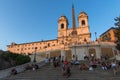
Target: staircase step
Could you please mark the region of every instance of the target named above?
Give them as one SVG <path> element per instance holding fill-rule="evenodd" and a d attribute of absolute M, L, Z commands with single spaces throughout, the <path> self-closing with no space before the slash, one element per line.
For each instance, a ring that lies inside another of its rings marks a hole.
<path fill-rule="evenodd" d="M 5 79 L 2 80 L 120 80 L 120 70 L 117 76 L 116 74 L 115 78 L 114 76 L 113 78 L 113 74 L 112 70 L 106 71 L 101 70 L 101 68 L 99 67 L 96 69 L 92 71 L 83 71 L 79 70 L 79 65 L 73 65 L 71 69 L 71 76 L 67 78 L 65 77 L 67 76 L 62 76 L 62 74 L 61 67 L 57 67 L 55 68 L 51 65 L 44 65 L 44 66 L 34 71 L 32 70 L 28 70 L 13 76 L 8 77 Z"/>

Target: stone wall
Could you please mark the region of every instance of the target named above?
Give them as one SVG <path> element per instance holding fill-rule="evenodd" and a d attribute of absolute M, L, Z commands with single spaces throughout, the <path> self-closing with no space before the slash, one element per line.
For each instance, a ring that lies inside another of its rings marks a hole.
<path fill-rule="evenodd" d="M 16 69 L 18 73 L 22 72 L 26 70 L 26 66 L 29 64 L 34 64 L 30 62 L 31 63 L 28 63 L 18 66 L 10 68 L 3 70 L 0 71 L 0 80 L 3 78 L 7 77 L 11 75 L 11 70 L 15 68 Z M 39 67 L 39 68 L 43 66 L 44 64 L 45 66 L 45 62 L 44 61 L 40 61 L 42 62 L 36 63 Z"/>

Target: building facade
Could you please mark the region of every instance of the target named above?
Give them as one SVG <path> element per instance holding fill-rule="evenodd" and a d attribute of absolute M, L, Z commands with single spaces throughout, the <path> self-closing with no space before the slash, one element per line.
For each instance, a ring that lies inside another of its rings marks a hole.
<path fill-rule="evenodd" d="M 112 27 L 106 31 L 102 34 L 100 36 L 100 41 L 113 42 L 117 41 L 116 40 L 115 33 L 115 29 L 116 28 Z"/>
<path fill-rule="evenodd" d="M 90 41 L 91 35 L 89 29 L 88 20 L 88 16 L 85 12 L 81 12 L 78 17 L 78 22 L 79 26 L 77 28 L 76 25 L 74 11 L 74 5 L 72 8 L 72 28 L 68 28 L 69 23 L 67 17 L 65 16 L 61 16 L 58 20 L 58 38 L 53 40 L 40 41 L 36 42 L 25 43 L 21 44 L 17 44 L 13 42 L 9 45 L 7 46 L 7 50 L 15 53 L 19 53 L 20 55 L 20 53 L 31 54 L 35 52 L 35 48 L 36 46 L 36 51 L 41 52 L 47 50 L 63 49 L 64 47 L 68 47 L 68 45 L 76 44 L 81 43 L 83 43 L 85 41 L 90 42 L 91 40 Z"/>
<path fill-rule="evenodd" d="M 50 57 L 57 56 L 61 56 L 61 59 L 66 59 L 64 58 L 71 59 L 75 60 L 73 59 L 83 60 L 85 55 L 87 55 L 89 57 L 92 55 L 90 54 L 94 54 L 95 58 L 101 58 L 102 55 L 106 55 L 106 53 L 111 54 L 110 57 L 114 56 L 114 51 L 116 50 L 115 48 L 115 44 L 111 45 L 111 48 L 110 45 L 108 45 L 112 43 L 106 43 L 107 47 L 105 45 L 104 47 L 104 42 L 102 42 L 98 41 L 94 42 L 91 41 L 91 34 L 89 29 L 88 16 L 85 12 L 80 12 L 80 14 L 78 16 L 78 26 L 76 26 L 75 16 L 74 7 L 73 5 L 72 7 L 72 28 L 70 28 L 68 27 L 69 23 L 67 17 L 63 15 L 58 19 L 58 35 L 57 39 L 41 41 L 35 42 L 25 43 L 17 44 L 13 42 L 9 45 L 7 45 L 7 50 L 14 53 L 23 54 L 32 54 L 36 53 L 41 54 L 43 53 L 44 57 Z M 111 53 L 107 52 L 105 53 L 101 51 L 107 50 L 108 52 L 107 48 L 108 49 L 113 52 Z M 104 33 L 100 38 L 101 41 L 102 41 L 104 36 Z M 115 39 L 111 38 L 112 41 Z M 112 32 L 110 29 L 109 31 L 112 33 Z"/>

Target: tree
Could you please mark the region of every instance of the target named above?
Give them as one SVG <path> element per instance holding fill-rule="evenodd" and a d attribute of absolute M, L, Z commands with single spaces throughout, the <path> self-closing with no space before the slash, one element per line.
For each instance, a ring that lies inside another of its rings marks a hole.
<path fill-rule="evenodd" d="M 115 20 L 116 21 L 115 24 L 116 28 L 115 33 L 115 35 L 117 39 L 115 43 L 117 44 L 116 47 L 120 52 L 120 16 L 118 17 L 116 17 Z"/>

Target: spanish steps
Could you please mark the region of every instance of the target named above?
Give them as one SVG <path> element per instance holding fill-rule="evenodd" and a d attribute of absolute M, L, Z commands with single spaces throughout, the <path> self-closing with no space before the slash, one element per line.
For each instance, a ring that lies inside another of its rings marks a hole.
<path fill-rule="evenodd" d="M 105 71 L 100 68 L 102 67 L 98 67 L 92 71 L 88 70 L 86 71 L 82 71 L 79 69 L 79 65 L 73 65 L 71 68 L 71 76 L 67 77 L 62 75 L 61 67 L 56 67 L 56 68 L 51 64 L 47 65 L 45 65 L 36 70 L 33 71 L 31 68 L 31 70 L 27 70 L 18 74 L 10 76 L 2 80 L 120 80 L 120 69 L 115 77 L 114 75 L 113 77 L 113 71 L 111 70 L 107 70 Z"/>

